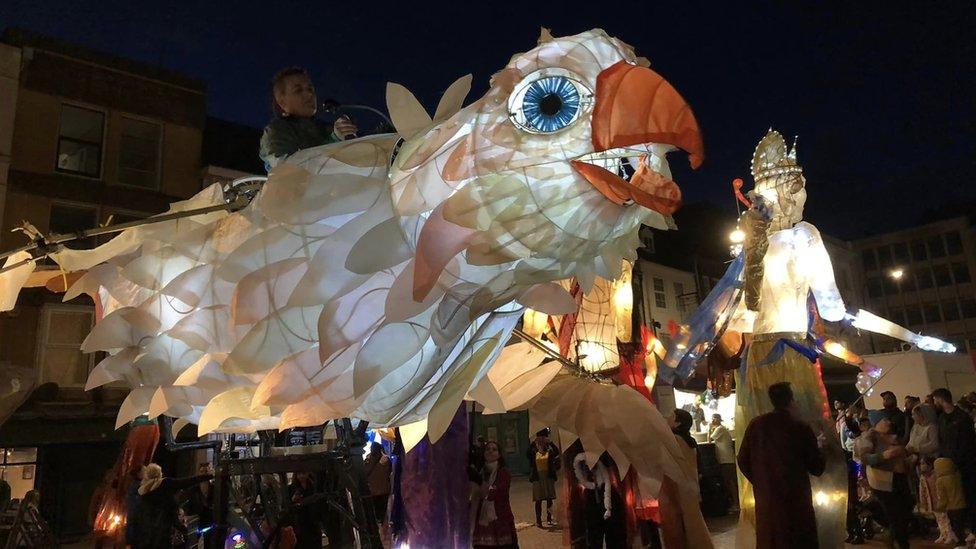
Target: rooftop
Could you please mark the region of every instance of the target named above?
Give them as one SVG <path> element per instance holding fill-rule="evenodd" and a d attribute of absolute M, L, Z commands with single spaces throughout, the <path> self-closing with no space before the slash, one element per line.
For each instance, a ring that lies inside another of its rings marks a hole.
<path fill-rule="evenodd" d="M 167 69 L 147 64 L 98 51 L 20 28 L 12 27 L 5 29 L 0 38 L 0 42 L 23 48 L 33 48 L 123 71 L 135 75 L 188 89 L 202 93 L 206 92 L 206 84 L 204 80 Z"/>

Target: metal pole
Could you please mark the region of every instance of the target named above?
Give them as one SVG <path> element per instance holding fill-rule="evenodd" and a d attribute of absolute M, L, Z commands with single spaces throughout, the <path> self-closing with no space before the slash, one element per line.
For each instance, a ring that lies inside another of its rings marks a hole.
<path fill-rule="evenodd" d="M 567 359 L 520 329 L 517 328 L 512 331 L 515 335 L 537 348 L 543 351 L 551 357 L 564 365 L 574 369 L 578 369 L 577 365 Z"/>
<path fill-rule="evenodd" d="M 32 243 L 10 251 L 0 254 L 0 260 L 23 251 L 42 250 L 76 240 L 107 234 L 117 233 L 132 228 L 220 211 L 232 211 L 245 207 L 251 200 L 246 191 L 259 189 L 260 185 L 254 184 L 266 181 L 265 177 L 250 177 L 234 181 L 230 189 L 237 192 L 237 196 L 231 201 L 226 203 L 173 213 L 159 215 L 144 219 L 113 225 L 84 230 L 69 234 L 52 234 L 41 239 L 35 238 Z M 0 269 L 0 274 L 37 260 L 52 254 L 55 250 L 45 251 L 40 255 Z"/>

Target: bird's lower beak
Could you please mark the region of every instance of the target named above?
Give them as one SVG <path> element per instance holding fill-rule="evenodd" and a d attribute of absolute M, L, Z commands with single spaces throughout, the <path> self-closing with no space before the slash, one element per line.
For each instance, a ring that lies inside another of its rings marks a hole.
<path fill-rule="evenodd" d="M 668 145 L 682 149 L 689 153 L 692 168 L 698 168 L 704 157 L 704 148 L 698 124 L 689 106 L 672 86 L 658 74 L 650 69 L 621 61 L 598 74 L 592 118 L 592 138 L 595 154 L 613 157 L 615 150 L 620 150 L 619 156 L 624 157 L 643 146 Z M 611 201 L 622 204 L 632 201 L 666 215 L 673 213 L 680 205 L 680 190 L 669 177 L 653 169 L 653 165 L 642 159 L 629 181 L 599 164 L 590 163 L 583 157 L 572 162 L 575 169 Z"/>

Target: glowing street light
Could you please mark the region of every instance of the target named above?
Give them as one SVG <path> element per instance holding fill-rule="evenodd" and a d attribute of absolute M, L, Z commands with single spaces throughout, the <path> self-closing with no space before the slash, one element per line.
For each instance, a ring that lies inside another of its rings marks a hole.
<path fill-rule="evenodd" d="M 904 270 L 900 268 L 896 268 L 889 272 L 889 276 L 893 279 L 897 281 L 902 279 L 904 275 Z"/>

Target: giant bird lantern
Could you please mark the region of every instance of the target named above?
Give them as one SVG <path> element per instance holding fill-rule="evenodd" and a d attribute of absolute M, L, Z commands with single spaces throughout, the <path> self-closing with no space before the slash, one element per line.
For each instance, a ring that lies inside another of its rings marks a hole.
<path fill-rule="evenodd" d="M 515 57 L 493 77 L 486 95 L 462 109 L 471 78 L 462 78 L 449 87 L 431 117 L 401 85 L 389 84 L 386 101 L 398 134 L 370 136 L 300 151 L 274 168 L 249 204 L 228 214 L 222 189 L 214 185 L 170 210 L 213 212 L 131 228 L 94 251 L 61 250 L 52 255 L 65 271 L 88 271 L 65 295 L 92 294 L 102 314 L 82 349 L 109 353 L 91 372 L 87 388 L 118 381 L 132 388 L 118 415 L 119 426 L 141 415 L 169 415 L 197 425 L 199 434 L 316 425 L 333 418 L 354 417 L 378 426 L 399 426 L 407 447 L 426 434 L 435 441 L 445 432 L 465 395 L 504 410 L 499 391 L 510 378 L 490 371 L 526 307 L 553 316 L 576 311 L 577 301 L 558 281 L 574 278 L 586 293 L 598 279 L 615 280 L 625 259 L 634 259 L 641 223 L 666 231 L 680 202 L 680 190 L 672 180 L 665 154 L 678 148 L 688 151 L 693 168 L 703 160 L 702 140 L 693 113 L 678 93 L 625 43 L 596 30 L 557 39 L 544 32 L 537 47 Z M 581 424 L 593 448 L 610 443 L 603 430 L 627 430 L 599 408 L 604 404 L 646 415 L 655 429 L 637 430 L 615 454 L 618 464 L 632 463 L 653 482 L 663 473 L 692 490 L 695 481 L 682 473 L 673 440 L 653 406 L 630 388 L 607 386 L 571 376 L 553 379 L 566 390 L 585 390 L 592 398 L 561 414 Z M 16 287 L 32 264 L 9 271 L 5 284 Z M 539 380 L 517 398 L 546 400 Z M 668 434 L 663 444 L 653 444 L 653 433 Z"/>
<path fill-rule="evenodd" d="M 952 352 L 955 347 L 938 339 L 917 334 L 862 310 L 848 313 L 835 282 L 830 259 L 818 228 L 802 220 L 807 184 L 796 156 L 796 146 L 789 148 L 780 134 L 772 130 L 758 143 L 751 165 L 755 186 L 748 199 L 740 198 L 751 206 L 740 221 L 745 237 L 739 252 L 723 278 L 678 333 L 663 363 L 662 374 L 688 376 L 695 362 L 710 353 L 718 337 L 729 330 L 752 334 L 745 363 L 736 373 L 737 405 L 735 423 L 738 441 L 752 419 L 773 409 L 765 391 L 775 382 L 790 381 L 796 397 L 796 414 L 826 438 L 825 452 L 827 467 L 823 476 L 811 478 L 820 547 L 842 547 L 847 496 L 846 464 L 831 417 L 817 356 L 827 354 L 865 366 L 861 360 L 824 334 L 822 321 L 841 323 L 905 340 L 924 350 Z M 751 485 L 740 476 L 741 516 L 737 547 L 749 547 L 755 544 L 755 505 Z M 871 371 L 862 372 L 857 388 L 863 392 L 869 389 Z"/>

